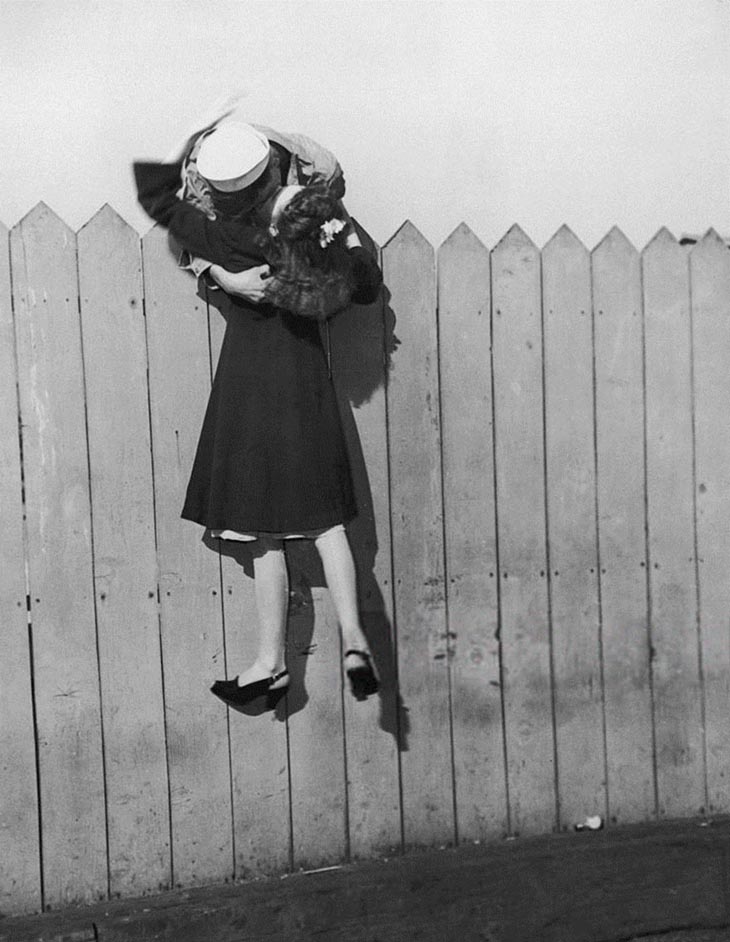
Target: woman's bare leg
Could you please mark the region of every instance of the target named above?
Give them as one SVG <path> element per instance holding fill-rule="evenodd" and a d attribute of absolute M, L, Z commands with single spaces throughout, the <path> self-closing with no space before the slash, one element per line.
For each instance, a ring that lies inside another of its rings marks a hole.
<path fill-rule="evenodd" d="M 238 683 L 242 686 L 271 676 L 285 669 L 286 665 L 285 653 L 286 631 L 289 591 L 289 580 L 283 541 L 260 537 L 252 546 L 254 570 L 254 584 L 259 626 L 259 636 L 257 658 L 249 668 L 238 676 Z M 282 685 L 286 680 L 275 683 L 274 687 Z"/>
<path fill-rule="evenodd" d="M 356 572 L 352 554 L 346 533 L 343 528 L 333 528 L 320 535 L 314 542 L 322 561 L 327 584 L 341 629 L 344 652 L 352 649 L 366 652 L 370 651 L 362 628 L 358 606 Z M 357 666 L 361 661 L 354 656 L 350 656 L 352 660 L 346 659 L 346 666 Z"/>

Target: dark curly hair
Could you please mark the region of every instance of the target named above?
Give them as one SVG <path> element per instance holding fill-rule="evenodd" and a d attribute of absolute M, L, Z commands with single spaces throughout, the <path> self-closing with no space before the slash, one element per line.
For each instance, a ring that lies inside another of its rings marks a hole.
<path fill-rule="evenodd" d="M 352 260 L 346 248 L 344 230 L 334 234 L 330 242 L 322 246 L 323 224 L 328 221 L 342 218 L 339 203 L 326 186 L 316 184 L 305 187 L 293 196 L 283 209 L 276 223 L 277 236 L 268 236 L 265 251 L 273 274 L 265 289 L 266 297 L 272 304 L 301 316 L 322 320 L 348 306 L 355 288 Z"/>

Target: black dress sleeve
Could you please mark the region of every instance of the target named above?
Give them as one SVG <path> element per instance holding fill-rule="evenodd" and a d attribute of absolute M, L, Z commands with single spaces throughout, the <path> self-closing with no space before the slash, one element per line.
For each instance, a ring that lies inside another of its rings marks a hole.
<path fill-rule="evenodd" d="M 222 219 L 211 220 L 199 207 L 178 197 L 177 192 L 181 184 L 181 163 L 138 162 L 133 164 L 139 203 L 153 220 L 167 228 L 176 240 L 189 252 L 230 270 L 240 270 L 242 258 L 248 261 L 247 267 L 260 261 L 264 261 L 257 227 L 237 221 L 233 223 Z"/>
<path fill-rule="evenodd" d="M 352 297 L 354 303 L 365 305 L 373 303 L 377 299 L 382 283 L 382 273 L 376 261 L 370 252 L 362 246 L 355 246 L 348 250 L 353 263 L 353 273 L 355 280 L 355 290 Z"/>

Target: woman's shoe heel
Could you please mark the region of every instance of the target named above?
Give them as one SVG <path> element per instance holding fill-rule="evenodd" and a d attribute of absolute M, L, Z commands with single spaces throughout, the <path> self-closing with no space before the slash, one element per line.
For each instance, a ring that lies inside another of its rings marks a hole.
<path fill-rule="evenodd" d="M 354 655 L 361 659 L 362 664 L 355 667 L 346 668 L 346 672 L 350 683 L 352 695 L 358 700 L 363 700 L 379 691 L 380 684 L 374 669 L 372 658 L 369 652 L 356 649 L 350 649 L 345 652 L 345 660 L 349 655 Z"/>
<path fill-rule="evenodd" d="M 273 710 L 288 690 L 288 671 L 285 669 L 272 676 L 241 686 L 237 684 L 237 679 L 221 681 L 216 681 L 210 689 L 213 694 L 217 696 L 230 707 L 239 709 L 244 708 L 250 708 L 249 712 L 263 712 L 267 710 Z M 276 687 L 272 686 L 286 677 L 286 683 Z"/>

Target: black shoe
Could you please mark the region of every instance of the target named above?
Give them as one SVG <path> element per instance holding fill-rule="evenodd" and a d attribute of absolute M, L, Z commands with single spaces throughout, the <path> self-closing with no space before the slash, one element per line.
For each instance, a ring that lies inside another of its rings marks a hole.
<path fill-rule="evenodd" d="M 368 652 L 355 649 L 351 649 L 345 652 L 345 658 L 351 655 L 357 656 L 363 663 L 355 667 L 351 667 L 346 669 L 352 693 L 357 700 L 364 700 L 369 696 L 378 692 L 380 684 L 374 669 L 371 656 Z"/>
<path fill-rule="evenodd" d="M 213 694 L 217 696 L 226 704 L 233 707 L 244 707 L 252 705 L 261 707 L 261 713 L 265 710 L 273 710 L 288 690 L 288 671 L 286 669 L 269 677 L 241 686 L 237 683 L 237 678 L 232 680 L 216 681 L 210 689 Z M 272 685 L 285 677 L 287 678 L 287 683 L 272 690 Z"/>

